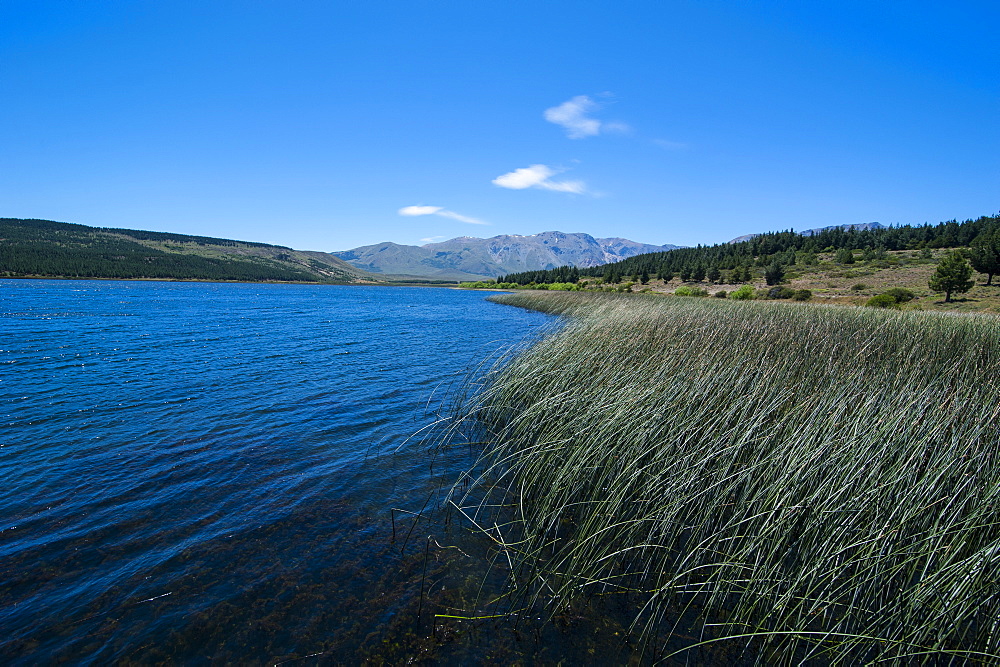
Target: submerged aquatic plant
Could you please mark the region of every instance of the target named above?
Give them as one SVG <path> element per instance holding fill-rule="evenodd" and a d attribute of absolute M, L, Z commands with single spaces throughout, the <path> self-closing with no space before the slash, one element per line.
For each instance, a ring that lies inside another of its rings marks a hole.
<path fill-rule="evenodd" d="M 751 647 L 749 655 L 768 663 L 888 661 L 997 661 L 1000 650 L 1000 319 L 764 302 L 561 293 L 501 295 L 498 302 L 572 315 L 563 327 L 496 369 L 485 388 L 469 398 L 458 424 L 477 424 L 486 441 L 478 465 L 452 494 L 453 504 L 497 545 L 501 563 L 510 564 L 512 605 L 549 604 L 554 613 L 580 599 L 617 594 L 631 600 L 635 631 L 650 639 L 689 629 L 693 615 L 702 642 L 728 641 Z"/>

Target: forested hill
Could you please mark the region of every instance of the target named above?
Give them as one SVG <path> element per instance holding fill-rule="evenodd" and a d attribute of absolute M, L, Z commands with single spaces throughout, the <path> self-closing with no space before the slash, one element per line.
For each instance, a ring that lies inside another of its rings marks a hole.
<path fill-rule="evenodd" d="M 140 278 L 242 281 L 352 282 L 372 276 L 327 253 L 295 250 L 269 244 L 178 234 L 111 228 L 102 228 L 44 220 L 0 218 L 0 276 L 15 277 L 27 276 L 136 279 Z"/>
<path fill-rule="evenodd" d="M 789 231 L 760 234 L 741 242 L 733 242 L 638 255 L 619 262 L 584 269 L 566 266 L 549 270 L 521 272 L 498 277 L 498 282 L 519 284 L 575 282 L 582 277 L 600 277 L 606 282 L 616 283 L 631 276 L 679 276 L 683 280 L 716 280 L 723 271 L 738 276 L 732 282 L 743 282 L 739 276 L 749 275 L 751 267 L 794 264 L 796 253 L 812 254 L 843 249 L 867 251 L 875 255 L 891 250 L 967 247 L 981 234 L 1000 226 L 1000 215 L 959 222 L 954 220 L 932 225 L 884 227 L 868 229 L 822 229 L 811 235 Z"/>

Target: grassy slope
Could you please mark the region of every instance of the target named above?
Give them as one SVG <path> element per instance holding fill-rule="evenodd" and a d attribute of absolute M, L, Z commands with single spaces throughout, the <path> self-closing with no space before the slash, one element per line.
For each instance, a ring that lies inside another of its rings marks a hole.
<path fill-rule="evenodd" d="M 231 259 L 269 263 L 279 266 L 304 270 L 314 275 L 318 280 L 353 281 L 359 279 L 377 280 L 371 274 L 356 268 L 330 254 L 316 251 L 302 251 L 276 246 L 253 245 L 247 244 L 223 245 L 203 244 L 192 242 L 157 241 L 138 239 L 137 242 L 144 246 L 165 252 L 221 259 Z"/>
<path fill-rule="evenodd" d="M 14 275 L 120 277 L 112 273 L 115 267 L 129 265 L 128 273 L 138 261 L 150 265 L 149 275 L 137 277 L 212 279 L 222 275 L 236 279 L 241 275 L 254 275 L 250 279 L 334 282 L 352 282 L 377 279 L 328 253 L 304 251 L 266 244 L 136 230 L 99 228 L 51 221 L 0 219 L 0 243 L 12 259 L 38 256 L 40 260 L 56 258 L 55 267 L 47 268 L 42 260 L 38 270 L 17 270 L 13 262 L 7 267 L 0 261 L 0 274 Z"/>
<path fill-rule="evenodd" d="M 819 265 L 809 266 L 799 263 L 788 269 L 789 274 L 785 284 L 794 289 L 810 289 L 818 302 L 842 305 L 862 305 L 872 296 L 882 293 L 893 286 L 911 289 L 919 298 L 903 306 L 904 309 L 955 312 L 1000 312 L 1000 278 L 995 278 L 993 286 L 985 287 L 986 275 L 974 274 L 977 283 L 969 293 L 952 295 L 953 303 L 944 303 L 944 295 L 930 290 L 928 281 L 941 257 L 952 250 L 934 250 L 931 259 L 920 259 L 917 251 L 889 251 L 887 260 L 861 261 L 860 256 L 854 265 L 838 265 L 833 260 L 833 253 L 821 253 Z M 652 291 L 669 293 L 682 285 L 676 277 L 668 284 L 653 279 L 650 284 Z M 738 285 L 711 285 L 707 283 L 686 283 L 699 286 L 712 292 L 737 289 Z M 761 278 L 754 281 L 755 287 L 764 288 L 765 284 Z M 861 290 L 852 289 L 858 284 L 865 286 Z"/>
<path fill-rule="evenodd" d="M 973 658 L 1000 661 L 1000 385 L 1000 322 L 997 318 L 708 299 L 677 299 L 609 294 L 522 292 L 493 298 L 503 303 L 574 315 L 564 328 L 511 361 L 469 407 L 468 415 L 488 429 L 488 441 L 470 496 L 455 498 L 481 526 L 506 526 L 488 532 L 514 563 L 514 599 L 525 604 L 534 596 L 560 608 L 583 596 L 626 596 L 646 637 L 678 630 L 755 647 L 762 662 L 792 664 L 806 658 L 845 664 L 881 659 L 909 663 Z M 707 625 L 690 629 L 673 626 L 685 611 L 697 613 Z"/>

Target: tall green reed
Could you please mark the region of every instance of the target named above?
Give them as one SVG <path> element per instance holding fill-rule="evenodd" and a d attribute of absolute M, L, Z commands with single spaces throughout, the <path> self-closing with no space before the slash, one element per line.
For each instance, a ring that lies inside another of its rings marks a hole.
<path fill-rule="evenodd" d="M 542 603 L 556 612 L 577 600 L 615 594 L 629 597 L 636 631 L 646 639 L 665 636 L 696 614 L 702 640 L 746 643 L 761 662 L 878 662 L 997 661 L 1000 655 L 1000 321 L 993 319 L 785 304 L 633 296 L 531 293 L 493 297 L 503 303 L 568 314 L 566 326 L 486 373 L 487 385 L 469 396 L 452 429 L 475 426 L 485 443 L 478 465 L 451 495 L 456 508 L 498 545 L 498 560 L 511 569 L 511 607 Z"/>

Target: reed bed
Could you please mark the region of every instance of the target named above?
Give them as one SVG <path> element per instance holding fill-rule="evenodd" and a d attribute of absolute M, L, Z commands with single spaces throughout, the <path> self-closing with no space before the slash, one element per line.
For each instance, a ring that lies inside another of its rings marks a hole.
<path fill-rule="evenodd" d="M 509 603 L 515 608 L 542 602 L 557 612 L 578 600 L 618 594 L 630 601 L 635 631 L 647 639 L 693 630 L 698 640 L 748 647 L 743 659 L 773 664 L 878 662 L 951 664 L 1000 662 L 1000 319 L 756 302 L 564 293 L 533 293 L 496 296 L 498 302 L 571 315 L 560 329 L 496 367 L 481 390 L 470 395 L 453 429 L 475 425 L 485 441 L 479 462 L 450 497 L 468 520 L 499 546 L 500 561 L 511 568 Z"/>

